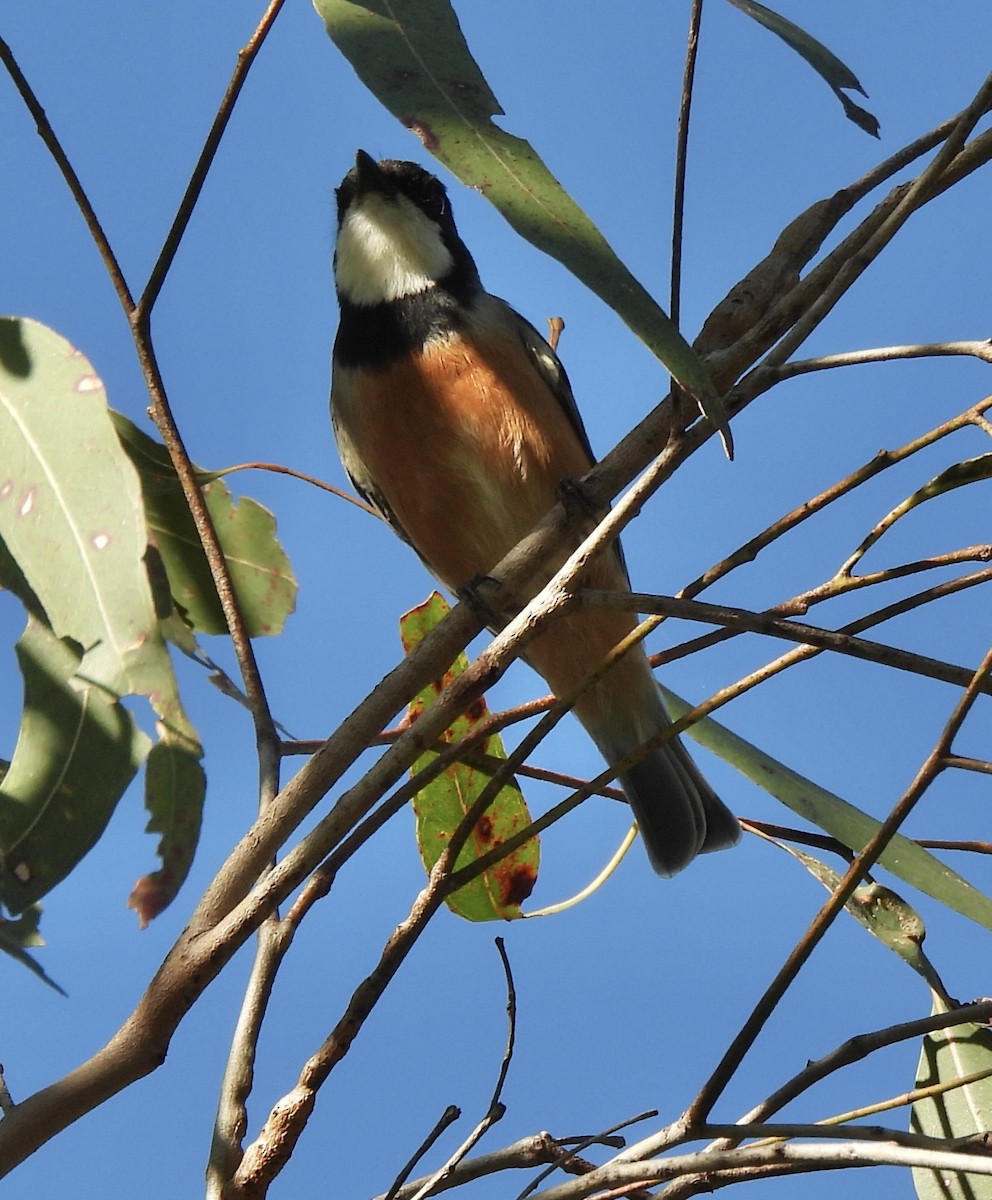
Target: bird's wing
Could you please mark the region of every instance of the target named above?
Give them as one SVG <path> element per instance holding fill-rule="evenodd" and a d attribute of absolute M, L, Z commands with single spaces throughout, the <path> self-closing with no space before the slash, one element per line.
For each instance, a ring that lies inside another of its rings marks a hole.
<path fill-rule="evenodd" d="M 496 297 L 491 297 L 511 318 L 509 323 L 515 328 L 537 371 L 548 385 L 568 419 L 589 459 L 591 467 L 597 460 L 592 448 L 565 369 L 553 348 L 526 319 L 504 301 Z M 629 576 L 621 543 L 617 538 L 613 544 L 618 559 L 625 575 Z"/>

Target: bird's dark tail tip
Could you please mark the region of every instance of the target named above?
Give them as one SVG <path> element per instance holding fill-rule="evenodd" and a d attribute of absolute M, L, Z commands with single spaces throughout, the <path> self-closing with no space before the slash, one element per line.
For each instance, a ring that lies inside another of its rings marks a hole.
<path fill-rule="evenodd" d="M 636 819 L 652 866 L 662 876 L 671 877 L 689 865 L 698 854 L 730 848 L 740 839 L 741 830 L 736 818 L 722 802 L 704 778 L 680 741 L 673 739 L 619 777 Z"/>

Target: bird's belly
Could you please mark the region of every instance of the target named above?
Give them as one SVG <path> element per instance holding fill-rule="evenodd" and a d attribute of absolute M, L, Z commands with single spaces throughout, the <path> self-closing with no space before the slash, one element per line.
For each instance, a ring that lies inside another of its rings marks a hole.
<path fill-rule="evenodd" d="M 591 464 L 557 399 L 526 360 L 519 362 L 511 355 L 497 367 L 475 355 L 460 340 L 430 348 L 417 359 L 359 374 L 335 394 L 335 421 L 348 437 L 368 479 L 388 505 L 406 536 L 438 577 L 453 589 L 490 570 L 554 504 L 557 486 L 563 478 L 585 474 Z"/>

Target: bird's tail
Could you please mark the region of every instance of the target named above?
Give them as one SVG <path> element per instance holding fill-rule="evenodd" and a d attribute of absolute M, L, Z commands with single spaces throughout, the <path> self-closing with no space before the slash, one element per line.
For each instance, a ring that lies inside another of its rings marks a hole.
<path fill-rule="evenodd" d="M 736 818 L 720 800 L 680 741 L 674 737 L 618 777 L 637 821 L 651 864 L 660 875 L 671 877 L 689 865 L 698 854 L 729 848 L 738 841 L 742 832 Z M 619 663 L 613 679 L 609 675 L 577 702 L 575 712 L 609 763 L 617 763 L 671 724 L 658 688 L 646 660 L 628 654 L 629 663 Z"/>
<path fill-rule="evenodd" d="M 618 776 L 638 823 L 652 865 L 659 874 L 670 877 L 686 867 L 698 854 L 727 848 L 738 842 L 741 830 L 734 815 L 724 806 L 679 741 L 673 738 Z M 633 647 L 604 675 L 577 697 L 573 710 L 609 764 L 617 764 L 669 726 L 670 721 L 651 668 L 640 647 Z M 597 664 L 633 628 L 633 617 L 606 611 L 566 615 L 527 646 L 527 658 L 559 695 L 567 694 L 584 681 L 591 664 Z M 610 556 L 601 560 L 593 586 L 616 589 L 627 584 L 618 561 Z"/>
<path fill-rule="evenodd" d="M 716 795 L 677 737 L 651 753 L 619 778 L 638 824 L 651 864 L 660 875 L 671 876 L 688 866 L 697 854 L 730 848 L 740 839 L 741 831 L 737 820 Z"/>

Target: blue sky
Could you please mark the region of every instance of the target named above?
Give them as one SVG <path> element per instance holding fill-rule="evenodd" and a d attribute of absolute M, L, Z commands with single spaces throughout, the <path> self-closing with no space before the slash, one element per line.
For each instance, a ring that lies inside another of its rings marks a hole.
<path fill-rule="evenodd" d="M 672 1119 L 699 1086 L 822 900 L 822 890 L 781 852 L 748 837 L 735 852 L 706 859 L 672 882 L 657 881 L 638 850 L 592 901 L 558 918 L 485 929 L 440 914 L 320 1099 L 308 1133 L 272 1195 L 372 1195 L 385 1187 L 449 1101 L 466 1111 L 449 1149 L 484 1111 L 505 1040 L 503 977 L 491 937 L 505 936 L 521 1004 L 517 1054 L 504 1097 L 510 1111 L 482 1149 L 537 1131 L 588 1133 L 653 1106 Z M 360 146 L 376 156 L 427 159 L 417 142 L 364 91 L 305 0 L 289 0 L 252 73 L 155 314 L 154 333 L 169 394 L 193 458 L 208 468 L 264 458 L 344 484 L 327 423 L 328 362 L 336 315 L 331 276 L 334 189 Z M 683 314 L 689 335 L 795 214 L 968 103 L 988 70 L 986 2 L 777 6 L 822 39 L 859 74 L 883 129 L 879 144 L 846 121 L 827 87 L 779 42 L 729 6 L 712 0 L 705 13 L 688 187 Z M 457 7 L 468 40 L 506 112 L 503 127 L 529 139 L 643 282 L 665 298 L 673 149 L 686 5 L 621 4 L 510 1 Z M 0 25 L 87 188 L 134 289 L 146 279 L 255 11 L 247 5 L 57 4 L 7 4 Z M 203 844 L 186 890 L 144 934 L 123 904 L 136 877 L 154 864 L 138 791 L 129 792 L 101 845 L 45 903 L 43 965 L 70 993 L 67 1001 L 7 962 L 0 1053 L 15 1100 L 52 1081 L 97 1049 L 131 1010 L 203 888 L 255 811 L 253 735 L 245 715 L 182 663 L 185 702 L 206 743 L 209 790 Z M 751 408 L 735 426 L 736 463 L 708 445 L 671 481 L 624 538 L 635 587 L 671 593 L 788 509 L 865 461 L 961 411 L 989 391 L 988 370 L 970 360 L 868 366 L 789 382 Z M 274 510 L 302 590 L 285 636 L 256 645 L 275 715 L 299 737 L 331 731 L 399 657 L 396 618 L 432 587 L 416 557 L 359 511 L 286 478 L 255 473 L 233 483 Z M 6 1184 L 11 1197 L 55 1194 L 71 1169 L 79 1200 L 138 1193 L 149 1200 L 196 1194 L 206 1156 L 217 1085 L 250 956 L 243 952 L 180 1027 L 165 1067 L 47 1145 Z M 887 813 L 927 753 L 956 699 L 950 687 L 823 657 L 732 704 L 720 719 L 793 767 L 879 817 Z M 141 423 L 147 402 L 125 321 L 76 210 L 7 78 L 0 79 L 4 170 L 0 312 L 38 318 L 68 337 L 97 367 L 114 406 Z M 250 1121 L 255 1128 L 329 1029 L 423 880 L 406 815 L 391 823 L 305 927 L 279 983 L 263 1042 Z M 989 336 L 988 172 L 920 213 L 804 348 L 803 355 L 887 344 Z M 486 201 L 449 179 L 455 214 L 487 284 L 536 323 L 560 313 L 568 325 L 560 347 L 595 448 L 604 452 L 658 400 L 665 377 L 647 351 L 564 269 L 518 239 Z M 733 1120 L 804 1063 L 855 1033 L 928 1012 L 924 985 L 848 919 L 831 931 L 721 1104 L 718 1116 Z M 884 512 L 946 465 L 988 449 L 976 430 L 885 477 L 788 544 L 715 588 L 710 599 L 761 608 L 824 579 Z M 547 836 L 537 903 L 552 903 L 586 881 L 623 835 L 624 813 L 594 800 Z M 881 640 L 975 665 L 988 645 L 987 606 L 967 595 L 886 627 Z M 881 554 L 886 563 L 988 539 L 986 484 L 924 508 Z M 990 993 L 988 934 L 920 899 L 935 964 L 960 998 Z M 910 1043 L 820 1089 L 792 1112 L 810 1120 L 910 1088 L 918 1049 Z M 907 832 L 938 837 L 977 837 L 983 778 L 955 775 L 935 787 Z M 669 668 L 665 683 L 698 701 L 777 650 L 755 639 Z M 702 750 L 698 760 L 733 811 L 762 820 L 789 820 L 784 808 Z M 601 769 L 594 748 L 571 720 L 544 747 L 540 760 L 582 776 Z M 8 752 L 16 732 L 19 685 L 9 648 L 0 686 L 0 740 Z M 501 681 L 491 704 L 510 705 L 546 690 L 523 666 Z M 834 1196 L 837 1179 L 752 1186 L 752 1195 Z M 988 702 L 968 725 L 963 744 L 987 756 Z M 22 623 L 17 605 L 0 595 L 0 631 L 9 647 Z M 865 1187 L 909 1197 L 910 1179 L 888 1172 Z M 990 867 L 955 859 L 953 864 L 988 891 Z M 863 609 L 848 601 L 811 619 L 840 623 Z M 527 792 L 536 810 L 560 797 L 537 786 Z M 479 1185 L 473 1196 L 507 1196 L 506 1181 Z M 233 671 L 233 656 L 218 638 L 208 649 Z"/>

